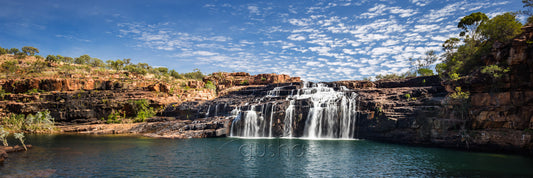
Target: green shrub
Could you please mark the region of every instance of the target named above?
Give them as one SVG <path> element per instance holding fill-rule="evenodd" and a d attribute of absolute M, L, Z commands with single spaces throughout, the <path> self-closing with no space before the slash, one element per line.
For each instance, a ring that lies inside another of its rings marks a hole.
<path fill-rule="evenodd" d="M 156 112 L 155 111 L 153 107 L 149 107 L 149 101 L 145 99 L 142 99 L 138 100 L 130 100 L 129 102 L 132 107 L 133 111 L 133 113 L 135 116 L 134 122 L 142 122 L 146 121 L 146 119 L 154 116 Z"/>
<path fill-rule="evenodd" d="M 121 113 L 115 112 L 111 112 L 113 113 L 109 114 L 107 118 L 108 118 L 106 122 L 108 124 L 117 123 L 121 123 L 121 119 L 119 118 L 120 114 Z"/>
<path fill-rule="evenodd" d="M 213 90 L 216 90 L 216 86 L 211 82 L 213 81 L 207 81 L 206 85 L 205 83 L 205 88 Z"/>
<path fill-rule="evenodd" d="M 8 54 L 9 50 L 4 48 L 0 47 L 0 55 Z"/>
<path fill-rule="evenodd" d="M 39 50 L 37 48 L 29 46 L 25 46 L 22 48 L 22 52 L 26 54 L 24 55 L 32 56 L 36 54 L 37 53 L 39 53 Z"/>
<path fill-rule="evenodd" d="M 453 73 L 449 74 L 450 81 L 451 80 L 456 80 L 460 79 L 459 74 L 455 73 Z"/>
<path fill-rule="evenodd" d="M 191 72 L 183 74 L 184 77 L 190 79 L 198 80 L 202 80 L 205 76 L 200 70 L 196 68 L 196 69 L 193 70 L 193 72 Z"/>
<path fill-rule="evenodd" d="M 46 61 L 52 63 L 58 62 L 58 60 L 56 56 L 52 55 L 48 55 L 45 60 Z"/>
<path fill-rule="evenodd" d="M 409 101 L 411 99 L 411 95 L 409 94 L 405 94 L 404 97 Z"/>
<path fill-rule="evenodd" d="M 9 134 L 10 133 L 6 131 L 2 125 L 0 125 L 0 139 L 2 142 L 3 146 L 9 146 L 7 141 L 7 137 Z"/>
<path fill-rule="evenodd" d="M 19 140 L 25 149 L 26 151 L 27 149 L 27 148 L 24 142 L 24 134 L 22 133 L 14 133 L 14 137 Z"/>
<path fill-rule="evenodd" d="M 421 68 L 417 70 L 417 73 L 422 76 L 430 76 L 434 75 L 433 70 L 425 68 Z"/>
<path fill-rule="evenodd" d="M 481 73 L 486 74 L 491 76 L 492 78 L 497 79 L 501 78 L 503 75 L 504 74 L 509 72 L 510 71 L 509 68 L 504 68 L 497 65 L 488 65 L 490 66 L 485 66 L 481 68 Z"/>
<path fill-rule="evenodd" d="M 1 120 L 1 125 L 3 125 L 8 129 L 13 131 L 17 131 L 40 132 L 50 132 L 55 129 L 55 125 L 54 118 L 50 114 L 48 110 L 42 112 L 38 112 L 34 115 L 30 114 L 26 115 L 22 114 L 12 114 L 6 117 Z"/>

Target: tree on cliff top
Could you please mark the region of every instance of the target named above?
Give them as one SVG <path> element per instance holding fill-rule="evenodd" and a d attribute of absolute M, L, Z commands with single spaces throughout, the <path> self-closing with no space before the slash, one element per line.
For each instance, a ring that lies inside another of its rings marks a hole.
<path fill-rule="evenodd" d="M 480 26 L 480 34 L 489 41 L 493 42 L 497 41 L 499 42 L 506 43 L 513 38 L 520 34 L 522 25 L 516 18 L 514 14 L 508 12 L 501 15 L 496 16 Z"/>
<path fill-rule="evenodd" d="M 528 24 L 532 24 L 533 22 L 533 0 L 522 0 L 523 4 L 524 4 L 523 7 L 527 9 L 525 10 L 520 10 L 519 13 L 522 14 L 527 15 L 529 16 L 526 23 Z"/>
<path fill-rule="evenodd" d="M 485 19 L 486 15 L 480 12 L 476 12 L 464 17 L 459 23 L 458 27 L 464 30 L 458 35 L 463 38 L 462 45 L 459 38 L 450 38 L 442 45 L 445 52 L 443 56 L 444 59 L 442 63 L 437 64 L 436 68 L 442 78 L 449 79 L 453 76 L 457 76 L 468 75 L 473 71 L 480 68 L 485 64 L 481 61 L 481 57 L 489 54 L 493 44 L 496 42 L 506 43 L 521 33 L 522 24 L 516 20 L 515 14 L 509 13 L 502 14 L 490 19 Z M 467 33 L 470 35 L 465 35 Z"/>
<path fill-rule="evenodd" d="M 484 13 L 480 12 L 476 12 L 462 18 L 459 23 L 457 27 L 463 29 L 463 31 L 461 31 L 459 36 L 463 37 L 466 36 L 466 38 L 472 38 L 476 40 L 479 38 L 479 31 L 478 27 L 486 21 L 488 20 L 488 18 Z"/>

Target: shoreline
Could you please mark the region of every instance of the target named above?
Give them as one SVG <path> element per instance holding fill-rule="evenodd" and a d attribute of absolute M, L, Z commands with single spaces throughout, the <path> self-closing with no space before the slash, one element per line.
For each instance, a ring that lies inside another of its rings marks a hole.
<path fill-rule="evenodd" d="M 61 130 L 52 134 L 70 135 L 69 134 L 77 135 L 112 136 L 110 135 L 121 136 L 148 137 L 158 139 L 179 139 L 202 138 L 215 138 L 228 137 L 229 133 L 229 129 L 225 128 L 199 130 L 177 131 L 173 134 L 169 132 L 155 133 L 157 132 L 144 132 L 138 128 L 144 128 L 159 125 L 173 125 L 185 123 L 192 123 L 192 121 L 187 121 L 179 120 L 177 121 L 148 122 L 140 123 L 118 124 L 102 124 L 78 125 L 56 126 Z M 460 151 L 471 152 L 488 153 L 512 155 L 519 155 L 531 158 L 533 158 L 533 153 L 527 150 L 516 148 L 502 148 L 497 145 L 477 145 L 473 144 L 468 147 L 462 145 L 451 143 L 443 143 L 439 144 L 435 143 L 417 143 L 399 140 L 372 138 L 355 138 L 352 140 L 366 140 L 383 143 L 409 146 L 414 147 L 421 147 L 447 149 Z M 297 137 L 291 138 L 276 137 L 274 138 L 252 138 L 255 139 L 306 139 Z M 226 134 L 216 135 L 222 131 Z M 247 139 L 249 138 L 244 138 L 234 137 L 241 139 Z M 337 140 L 335 139 L 323 139 L 326 140 Z M 38 133 L 42 135 L 47 133 Z"/>

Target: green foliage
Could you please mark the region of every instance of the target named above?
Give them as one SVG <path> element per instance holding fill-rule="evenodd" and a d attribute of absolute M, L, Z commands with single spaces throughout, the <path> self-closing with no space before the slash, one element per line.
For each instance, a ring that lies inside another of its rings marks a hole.
<path fill-rule="evenodd" d="M 404 95 L 404 97 L 408 100 L 412 99 L 411 98 L 411 95 L 407 93 L 407 94 Z"/>
<path fill-rule="evenodd" d="M 32 89 L 27 91 L 26 93 L 31 95 L 32 94 L 40 93 L 43 92 L 35 88 Z"/>
<path fill-rule="evenodd" d="M 262 76 L 261 81 L 266 81 L 267 79 L 263 77 Z"/>
<path fill-rule="evenodd" d="M 0 99 L 3 100 L 5 95 L 8 95 L 12 93 L 10 93 L 4 92 L 6 91 L 0 88 Z"/>
<path fill-rule="evenodd" d="M 504 74 L 509 72 L 510 71 L 509 68 L 504 68 L 497 65 L 488 65 L 490 66 L 486 66 L 482 67 L 481 72 L 481 73 L 490 75 L 492 78 L 497 79 L 501 78 L 503 75 Z"/>
<path fill-rule="evenodd" d="M 211 82 L 213 81 L 207 81 L 206 85 L 205 83 L 205 88 L 213 90 L 216 90 L 216 86 Z"/>
<path fill-rule="evenodd" d="M 112 69 L 114 69 L 118 71 L 118 70 L 122 70 L 124 66 L 124 61 L 123 61 L 119 59 L 118 59 L 114 61 L 112 60 L 107 60 L 106 62 L 108 66 Z"/>
<path fill-rule="evenodd" d="M 22 48 L 22 52 L 29 56 L 32 56 L 36 54 L 37 53 L 39 53 L 39 50 L 37 48 L 29 46 L 25 46 Z"/>
<path fill-rule="evenodd" d="M 463 37 L 463 43 L 461 44 L 458 38 L 450 38 L 442 45 L 445 52 L 443 62 L 435 67 L 441 78 L 446 79 L 456 79 L 462 76 L 467 75 L 485 65 L 481 59 L 482 56 L 487 55 L 491 52 L 492 44 L 497 41 L 505 43 L 520 33 L 521 24 L 516 19 L 514 14 L 507 13 L 488 19 L 483 13 L 477 12 L 464 17 L 459 24 L 458 27 L 464 29 L 459 36 Z M 464 35 L 467 31 L 470 35 Z"/>
<path fill-rule="evenodd" d="M 8 54 L 9 52 L 9 50 L 4 48 L 0 47 L 0 55 Z"/>
<path fill-rule="evenodd" d="M 177 72 L 174 70 L 170 70 L 169 74 L 171 74 L 169 75 L 177 79 L 185 79 L 185 77 L 181 74 Z"/>
<path fill-rule="evenodd" d="M 416 73 L 413 73 L 409 71 L 401 74 L 394 74 L 396 73 L 390 74 L 385 74 L 383 75 L 379 74 L 375 76 L 375 79 L 378 80 L 390 80 L 403 79 L 411 77 L 415 77 L 416 75 Z M 368 78 L 366 78 L 366 80 L 371 80 Z"/>
<path fill-rule="evenodd" d="M 135 118 L 134 122 L 142 122 L 146 121 L 146 119 L 154 116 L 156 112 L 155 112 L 154 108 L 150 107 L 149 106 L 149 101 L 145 99 L 141 99 L 139 100 L 130 100 L 129 102 L 132 107 Z"/>
<path fill-rule="evenodd" d="M 71 57 L 63 57 L 62 60 L 62 62 L 69 63 L 73 63 L 74 61 L 75 60 Z"/>
<path fill-rule="evenodd" d="M 9 60 L 11 61 L 6 61 L 0 65 L 0 69 L 4 72 L 6 73 L 6 77 L 7 79 L 10 74 L 15 74 L 15 73 L 18 69 L 18 61 L 14 60 Z"/>
<path fill-rule="evenodd" d="M 144 75 L 148 73 L 147 69 L 145 69 L 139 66 L 139 63 L 138 65 L 130 64 L 126 66 L 125 65 L 124 70 L 125 70 L 129 72 L 139 74 Z"/>
<path fill-rule="evenodd" d="M 35 58 L 38 59 L 45 59 L 43 56 L 39 55 L 35 55 Z"/>
<path fill-rule="evenodd" d="M 46 110 L 47 111 L 41 112 L 37 112 L 35 115 L 29 114 L 27 116 L 23 114 L 12 114 L 6 117 L 1 120 L 1 124 L 5 126 L 8 130 L 17 131 L 40 132 L 52 132 L 55 128 L 54 122 L 54 118 L 51 117 L 50 112 Z"/>
<path fill-rule="evenodd" d="M 184 77 L 190 79 L 198 80 L 202 80 L 205 75 L 200 71 L 201 70 L 196 68 L 196 69 L 193 70 L 193 72 L 191 72 L 183 74 Z"/>
<path fill-rule="evenodd" d="M 460 74 L 455 73 L 451 73 L 449 76 L 449 79 L 452 80 L 457 80 L 461 78 L 459 75 Z"/>
<path fill-rule="evenodd" d="M 109 114 L 107 118 L 108 118 L 106 122 L 108 124 L 117 123 L 121 123 L 121 119 L 119 118 L 120 114 L 121 113 L 115 112 L 111 112 L 113 113 Z"/>
<path fill-rule="evenodd" d="M 104 67 L 105 65 L 105 63 L 101 60 L 97 58 L 91 58 L 89 61 L 89 65 L 93 67 Z"/>
<path fill-rule="evenodd" d="M 527 19 L 527 24 L 532 24 L 533 22 L 533 0 L 522 0 L 523 6 L 527 10 L 522 10 L 518 11 L 518 13 L 523 15 L 530 16 Z"/>
<path fill-rule="evenodd" d="M 0 126 L 0 139 L 2 142 L 3 146 L 9 146 L 7 141 L 7 137 L 9 134 L 9 132 L 5 130 L 3 126 L 1 124 Z"/>
<path fill-rule="evenodd" d="M 46 61 L 52 63 L 58 62 L 59 61 L 56 56 L 52 55 L 48 55 L 45 60 Z"/>
<path fill-rule="evenodd" d="M 88 64 L 90 62 L 91 58 L 89 55 L 85 54 L 86 55 L 83 55 L 74 59 L 74 63 L 77 64 Z"/>
<path fill-rule="evenodd" d="M 9 49 L 8 53 L 11 54 L 15 55 L 19 53 L 20 52 L 19 49 L 15 48 L 10 48 L 12 49 Z"/>
<path fill-rule="evenodd" d="M 469 107 L 470 107 L 469 102 L 470 93 L 468 92 L 463 92 L 461 88 L 462 87 L 456 87 L 454 93 L 450 94 L 447 100 L 447 104 L 451 105 L 454 107 L 452 109 L 460 114 L 461 118 L 463 119 L 467 118 Z"/>
<path fill-rule="evenodd" d="M 425 68 L 421 68 L 417 70 L 417 73 L 422 76 L 430 76 L 434 75 L 433 70 Z"/>
<path fill-rule="evenodd" d="M 461 38 L 462 37 L 466 35 L 468 39 L 469 37 L 477 40 L 478 32 L 478 27 L 484 22 L 488 20 L 488 18 L 484 13 L 480 12 L 476 12 L 462 18 L 459 23 L 457 27 L 463 29 L 460 34 Z M 471 35 L 467 35 L 468 32 Z"/>
<path fill-rule="evenodd" d="M 490 41 L 498 41 L 504 43 L 509 42 L 513 38 L 520 34 L 522 25 L 516 18 L 514 14 L 508 12 L 501 15 L 498 15 L 482 24 L 479 27 L 481 35 L 488 39 Z"/>
<path fill-rule="evenodd" d="M 240 85 L 249 85 L 249 81 L 248 80 L 244 80 L 240 82 Z"/>
<path fill-rule="evenodd" d="M 461 88 L 462 87 L 456 87 L 454 93 L 450 94 L 450 98 L 458 100 L 465 100 L 469 99 L 470 93 L 468 92 L 463 92 Z"/>
<path fill-rule="evenodd" d="M 25 137 L 23 133 L 14 133 L 14 137 L 19 140 L 25 149 L 26 151 L 27 149 L 27 148 L 24 142 L 24 137 Z"/>

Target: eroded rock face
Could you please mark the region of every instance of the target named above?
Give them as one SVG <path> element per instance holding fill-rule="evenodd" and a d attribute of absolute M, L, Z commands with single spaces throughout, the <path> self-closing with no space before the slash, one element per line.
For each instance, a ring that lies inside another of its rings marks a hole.
<path fill-rule="evenodd" d="M 25 79 L 23 80 L 13 80 L 1 81 L 3 90 L 12 94 L 4 94 L 0 100 L 0 117 L 10 113 L 23 114 L 33 114 L 40 111 L 49 110 L 58 124 L 94 123 L 104 123 L 110 113 L 125 111 L 128 116 L 132 115 L 131 111 L 128 107 L 131 100 L 147 99 L 151 107 L 156 108 L 164 107 L 171 103 L 179 103 L 198 100 L 208 100 L 216 97 L 216 92 L 205 88 L 185 89 L 181 89 L 180 86 L 172 86 L 169 84 L 151 81 L 134 81 L 126 83 L 116 80 L 69 79 Z"/>
<path fill-rule="evenodd" d="M 236 86 L 262 85 L 272 84 L 277 83 L 284 83 L 301 82 L 300 77 L 290 77 L 289 75 L 281 74 L 263 74 L 253 75 L 253 76 L 248 73 L 242 72 L 229 73 L 223 72 L 218 72 L 206 77 L 202 80 L 206 83 L 209 81 L 213 83 L 216 87 L 218 92 Z"/>

